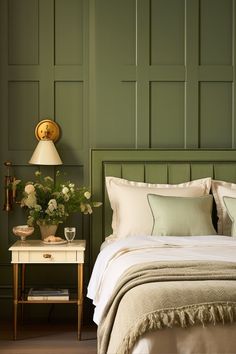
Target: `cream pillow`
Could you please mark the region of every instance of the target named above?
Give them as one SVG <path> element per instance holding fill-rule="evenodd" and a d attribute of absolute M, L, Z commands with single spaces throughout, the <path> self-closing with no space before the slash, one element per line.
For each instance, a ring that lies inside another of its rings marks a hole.
<path fill-rule="evenodd" d="M 217 228 L 218 234 L 223 235 L 231 235 L 232 222 L 227 212 L 227 210 L 224 202 L 223 197 L 231 197 L 236 198 L 236 184 L 228 182 L 215 180 L 212 180 L 212 191 L 216 204 L 218 220 L 217 224 Z"/>
<path fill-rule="evenodd" d="M 155 194 L 168 196 L 197 197 L 208 194 L 211 186 L 211 177 L 174 185 L 166 184 L 154 184 L 139 182 L 129 181 L 125 179 L 114 177 L 106 177 L 106 184 L 108 195 L 113 213 L 112 221 L 113 237 L 122 238 L 138 235 L 151 235 L 153 223 L 152 214 L 148 203 L 147 196 L 149 194 Z"/>

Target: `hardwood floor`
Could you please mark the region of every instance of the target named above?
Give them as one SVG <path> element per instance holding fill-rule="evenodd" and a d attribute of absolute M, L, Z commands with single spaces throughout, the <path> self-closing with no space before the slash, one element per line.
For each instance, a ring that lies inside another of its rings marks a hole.
<path fill-rule="evenodd" d="M 91 326 L 83 327 L 82 332 L 82 341 L 77 340 L 76 324 L 68 322 L 64 323 L 42 321 L 39 323 L 31 323 L 19 324 L 18 333 L 18 338 L 16 341 L 12 340 L 12 324 L 4 322 L 0 323 L 0 353 L 3 354 L 96 354 L 96 326 Z"/>

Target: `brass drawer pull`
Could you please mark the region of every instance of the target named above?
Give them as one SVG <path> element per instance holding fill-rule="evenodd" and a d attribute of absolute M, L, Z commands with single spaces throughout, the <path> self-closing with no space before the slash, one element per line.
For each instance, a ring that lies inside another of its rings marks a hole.
<path fill-rule="evenodd" d="M 43 254 L 43 257 L 46 258 L 51 258 L 53 256 L 50 254 Z"/>

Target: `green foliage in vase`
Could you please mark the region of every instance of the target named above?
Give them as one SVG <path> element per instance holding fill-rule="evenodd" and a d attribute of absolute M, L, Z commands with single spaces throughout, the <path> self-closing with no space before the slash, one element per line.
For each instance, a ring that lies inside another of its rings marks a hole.
<path fill-rule="evenodd" d="M 40 171 L 35 171 L 35 181 L 30 181 L 24 182 L 20 180 L 16 180 L 13 187 L 18 190 L 21 196 L 20 203 L 21 207 L 27 209 L 28 215 L 27 224 L 31 226 L 35 225 L 35 223 L 40 224 L 57 224 L 65 221 L 68 216 L 73 213 L 80 212 L 84 214 L 91 214 L 94 207 L 99 207 L 102 203 L 92 201 L 90 191 L 84 186 L 80 187 L 70 181 L 62 181 L 61 176 L 59 171 L 57 171 L 55 180 L 49 176 L 43 176 Z"/>

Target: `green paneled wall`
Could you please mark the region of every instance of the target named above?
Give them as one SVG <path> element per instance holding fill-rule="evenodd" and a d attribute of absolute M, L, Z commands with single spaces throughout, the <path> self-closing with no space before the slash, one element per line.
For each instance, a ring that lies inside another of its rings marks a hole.
<path fill-rule="evenodd" d="M 1 181 L 5 173 L 3 162 L 8 159 L 13 161 L 15 173 L 19 178 L 30 178 L 37 167 L 28 165 L 28 161 L 36 144 L 34 128 L 38 121 L 48 117 L 57 121 L 61 126 L 62 134 L 57 146 L 64 163 L 63 169 L 80 183 L 89 184 L 89 147 L 117 148 L 235 148 L 235 57 L 235 7 L 235 0 L 0 0 L 0 128 Z M 0 299 L 3 290 L 10 297 L 11 270 L 7 248 L 15 240 L 11 233 L 12 226 L 26 220 L 20 210 L 7 214 L 1 211 L 0 256 Z M 89 274 L 89 221 L 76 217 L 72 220 L 78 228 L 80 236 L 88 240 L 86 274 Z M 66 270 L 63 277 L 64 286 L 69 282 Z M 53 173 L 53 168 L 45 168 L 46 173 Z M 38 268 L 38 279 L 43 279 Z M 0 204 L 3 205 L 3 187 Z"/>

